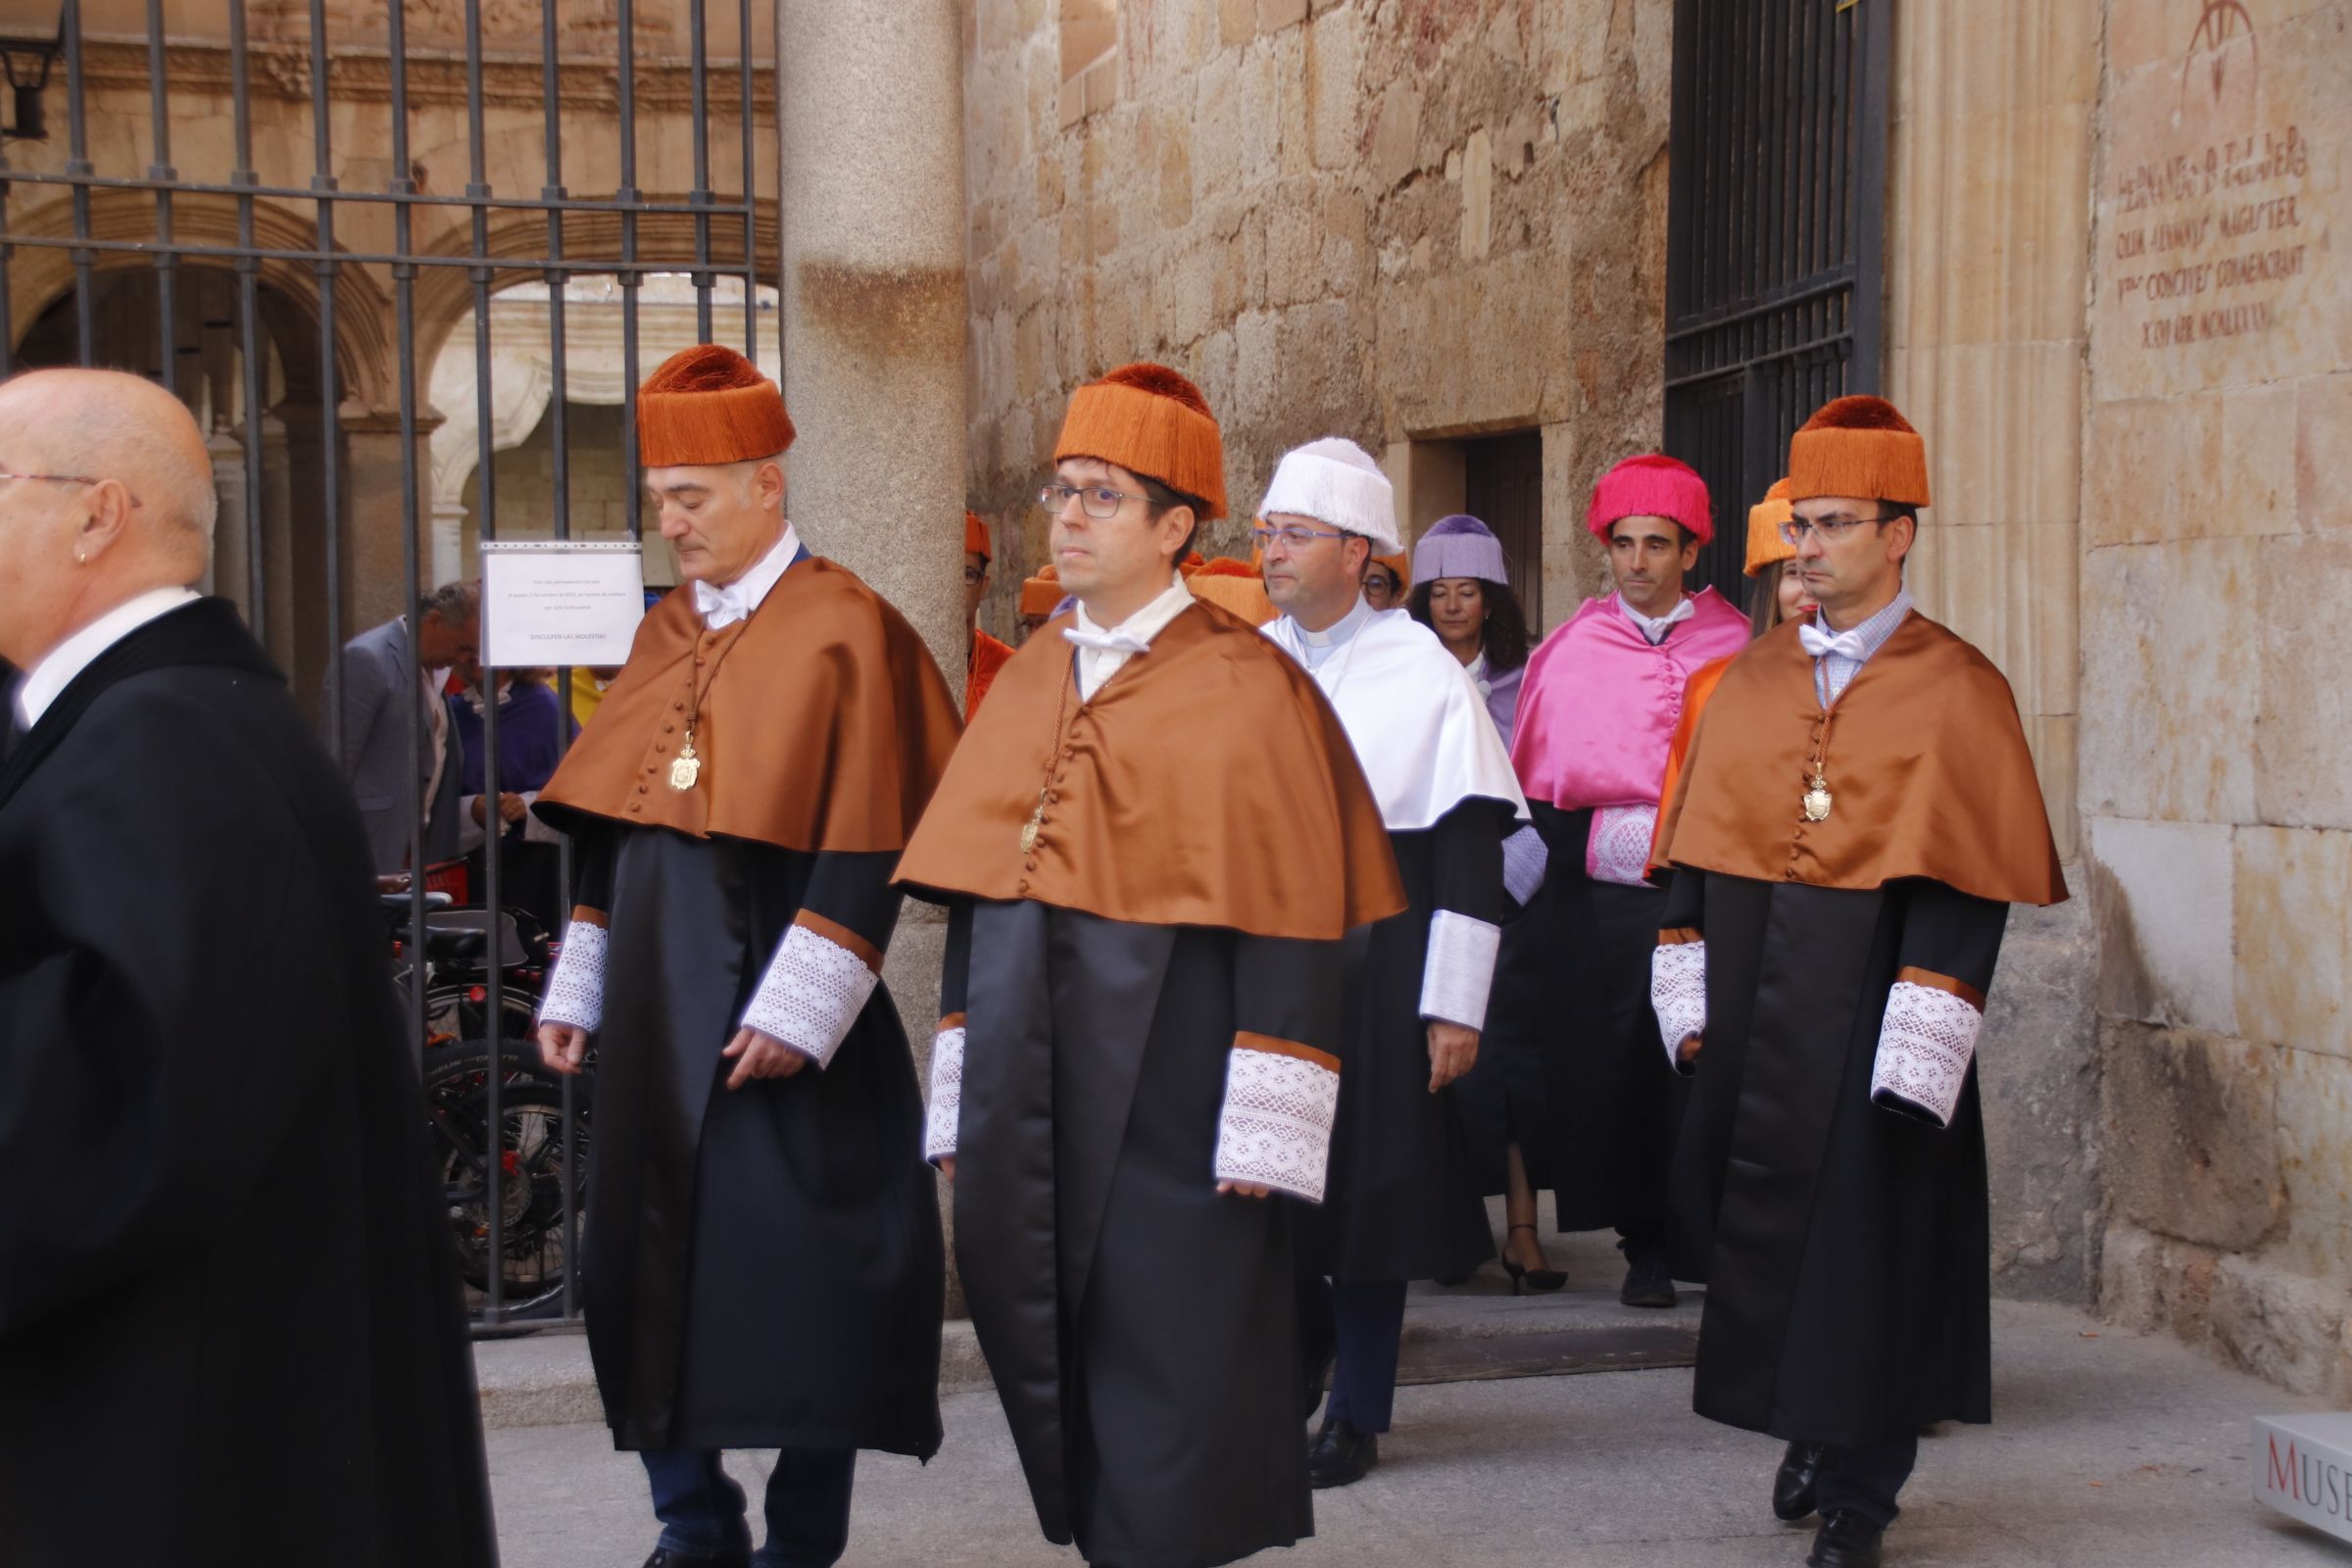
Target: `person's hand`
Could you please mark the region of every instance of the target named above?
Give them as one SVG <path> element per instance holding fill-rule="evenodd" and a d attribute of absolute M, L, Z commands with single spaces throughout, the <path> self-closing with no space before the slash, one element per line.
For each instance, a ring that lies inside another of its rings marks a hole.
<path fill-rule="evenodd" d="M 737 1063 L 725 1086 L 730 1092 L 755 1079 L 788 1078 L 800 1072 L 808 1060 L 807 1056 L 786 1047 L 761 1031 L 746 1026 L 738 1031 L 721 1054 Z"/>
<path fill-rule="evenodd" d="M 952 1154 L 941 1156 L 937 1163 L 937 1168 L 952 1184 L 956 1178 L 956 1157 Z"/>
<path fill-rule="evenodd" d="M 1466 1074 L 1475 1063 L 1480 1040 L 1480 1031 L 1443 1020 L 1432 1019 L 1427 1022 L 1428 1048 L 1432 1070 L 1428 1092 L 1435 1094 Z"/>
<path fill-rule="evenodd" d="M 1220 1181 L 1216 1187 L 1217 1194 L 1243 1197 L 1257 1200 L 1263 1200 L 1271 1196 L 1272 1188 L 1263 1184 L 1232 1181 Z"/>
<path fill-rule="evenodd" d="M 1691 1035 L 1683 1041 L 1677 1051 L 1677 1059 L 1679 1063 L 1687 1065 L 1694 1061 L 1702 1047 L 1703 1037 L 1699 1035 Z"/>
<path fill-rule="evenodd" d="M 589 1039 L 587 1031 L 571 1025 L 551 1022 L 538 1025 L 536 1036 L 544 1065 L 550 1070 L 564 1075 L 576 1075 L 582 1071 Z"/>
<path fill-rule="evenodd" d="M 388 895 L 410 891 L 411 877 L 406 871 L 383 875 L 378 875 L 375 879 L 376 890 L 381 894 Z"/>
<path fill-rule="evenodd" d="M 470 798 L 469 802 L 470 815 L 477 826 L 486 824 L 485 798 L 479 795 Z"/>
<path fill-rule="evenodd" d="M 521 820 L 526 812 L 526 805 L 520 793 L 503 792 L 499 798 L 499 812 L 503 822 L 511 825 Z"/>

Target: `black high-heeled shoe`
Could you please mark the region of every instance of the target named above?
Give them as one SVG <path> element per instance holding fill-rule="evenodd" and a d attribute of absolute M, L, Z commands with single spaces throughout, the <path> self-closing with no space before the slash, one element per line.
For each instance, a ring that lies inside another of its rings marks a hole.
<path fill-rule="evenodd" d="M 1523 1230 L 1540 1235 L 1539 1228 L 1532 1224 L 1511 1225 L 1506 1233 L 1506 1244 L 1500 1254 L 1500 1262 L 1511 1282 L 1513 1296 L 1520 1294 L 1523 1285 L 1527 1291 L 1539 1294 L 1557 1292 L 1564 1287 L 1567 1277 L 1563 1271 L 1546 1268 L 1529 1269 L 1520 1264 L 1511 1256 L 1508 1247 L 1508 1234 Z"/>

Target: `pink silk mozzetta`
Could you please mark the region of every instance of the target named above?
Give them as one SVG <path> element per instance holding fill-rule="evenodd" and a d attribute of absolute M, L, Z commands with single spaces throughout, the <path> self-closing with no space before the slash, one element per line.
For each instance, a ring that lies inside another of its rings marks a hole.
<path fill-rule="evenodd" d="M 1575 615 L 1544 641 L 1526 665 L 1511 758 L 1527 796 L 1565 810 L 1637 804 L 1654 807 L 1690 676 L 1704 662 L 1739 651 L 1749 639 L 1748 619 L 1710 587 L 1692 596 L 1693 615 L 1673 628 L 1664 643 L 1653 648 L 1625 614 L 1615 594 L 1587 601 Z"/>

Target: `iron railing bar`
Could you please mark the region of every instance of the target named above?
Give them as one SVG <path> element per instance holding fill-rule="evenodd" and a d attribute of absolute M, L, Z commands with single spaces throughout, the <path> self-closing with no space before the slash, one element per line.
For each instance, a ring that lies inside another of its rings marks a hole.
<path fill-rule="evenodd" d="M 622 420 L 621 441 L 628 501 L 627 521 L 628 537 L 642 546 L 643 471 L 637 437 L 637 390 L 640 378 L 640 330 L 641 283 L 635 255 L 638 238 L 635 213 L 624 210 L 621 216 L 622 265 L 618 274 L 622 291 Z M 623 194 L 636 195 L 637 162 L 635 122 L 634 0 L 616 0 L 619 45 L 617 92 L 620 183 Z"/>
<path fill-rule="evenodd" d="M 7 138 L 0 138 L 0 377 L 12 373 L 14 368 L 14 322 L 9 284 L 13 248 L 8 242 L 10 227 L 8 206 L 12 170 L 6 152 Z"/>
<path fill-rule="evenodd" d="M 521 195 L 475 197 L 422 193 L 406 200 L 385 192 L 346 191 L 337 195 L 338 203 L 418 207 L 466 208 L 481 206 L 496 211 L 533 211 L 547 209 L 586 213 L 617 212 L 632 205 L 639 213 L 661 216 L 758 216 L 757 199 L 738 201 L 716 197 L 702 205 L 689 201 L 637 201 L 629 204 L 616 197 L 568 197 L 561 201 Z M 259 196 L 301 201 L 311 200 L 314 192 L 307 187 L 191 181 L 161 182 L 150 176 L 54 173 L 20 170 L 10 176 L 17 182 L 31 185 L 137 192 L 168 191 L 174 194 L 230 195 L 246 192 Z"/>
<path fill-rule="evenodd" d="M 256 235 L 254 187 L 258 182 L 253 163 L 250 111 L 247 89 L 249 57 L 244 0 L 227 0 L 229 12 L 234 159 L 230 187 L 236 191 L 239 249 L 232 255 L 237 281 L 243 413 L 249 616 L 255 640 L 268 644 L 266 542 L 263 510 L 263 390 L 259 313 L 259 260 L 249 254 Z"/>
<path fill-rule="evenodd" d="M 150 79 L 151 158 L 148 176 L 164 186 L 156 192 L 156 233 L 161 250 L 156 265 L 158 287 L 159 380 L 169 389 L 178 394 L 177 340 L 175 315 L 176 266 L 170 249 L 173 233 L 172 181 L 177 172 L 172 166 L 169 109 L 166 84 L 162 0 L 146 0 Z"/>
<path fill-rule="evenodd" d="M 92 173 L 87 145 L 86 97 L 79 0 L 65 0 L 60 20 L 68 70 L 69 128 L 69 156 L 64 172 L 69 179 Z M 72 257 L 75 277 L 76 347 L 78 363 L 87 367 L 95 362 L 95 258 L 84 249 L 76 248 Z M 91 231 L 90 194 L 86 185 L 76 185 L 71 198 L 74 232 L 77 239 L 86 241 Z"/>
<path fill-rule="evenodd" d="M 697 298 L 698 342 L 710 342 L 713 339 L 711 294 L 710 156 L 706 0 L 688 0 L 690 39 L 691 135 L 693 150 L 693 184 L 689 201 L 702 210 L 696 217 L 694 284 Z"/>
<path fill-rule="evenodd" d="M 1818 351 L 1841 344 L 1851 344 L 1851 333 L 1841 332 L 1810 339 L 1794 348 L 1757 355 L 1746 359 L 1713 364 L 1702 369 L 1668 375 L 1664 384 L 1670 389 L 1690 387 L 1720 379 L 1728 380 L 1759 367 L 1797 362 Z M 1823 397 L 1809 404 L 1804 411 L 1807 416 L 1828 398 Z"/>
<path fill-rule="evenodd" d="M 1818 280 L 1811 280 L 1770 297 L 1721 308 L 1720 313 L 1701 318 L 1690 319 L 1667 332 L 1665 338 L 1669 345 L 1746 322 L 1751 319 L 1828 297 L 1854 286 L 1854 279 L 1848 270 Z"/>
<path fill-rule="evenodd" d="M 364 264 L 388 268 L 407 266 L 472 270 L 484 267 L 495 272 L 541 272 L 557 263 L 546 257 L 523 255 L 488 257 L 443 253 L 428 254 L 255 246 L 251 248 L 181 242 L 170 247 L 174 257 L 312 263 Z M 13 232 L 5 236 L 11 245 L 57 250 L 86 249 L 94 254 L 155 255 L 159 247 L 151 241 L 119 240 Z M 612 258 L 569 257 L 561 264 L 570 269 L 616 272 L 626 270 L 643 274 L 676 273 L 690 270 L 696 264 L 666 259 L 642 262 Z M 712 262 L 708 269 L 713 275 L 731 277 L 757 275 L 739 264 Z M 339 192 L 333 200 L 340 204 L 346 196 Z"/>
<path fill-rule="evenodd" d="M 416 468 L 417 411 L 413 268 L 395 268 L 393 273 L 402 451 L 402 596 L 413 622 L 409 640 L 412 692 L 421 691 L 422 681 L 415 621 L 421 577 L 420 510 Z M 425 1028 L 424 937 L 426 922 L 422 810 L 411 813 L 410 929 L 415 968 L 408 991 L 411 1047 L 422 1078 Z M 414 191 L 408 118 L 405 0 L 388 0 L 392 192 Z M 421 733 L 417 724 L 408 725 L 406 777 L 413 780 L 422 775 Z M 405 252 L 411 244 L 412 209 L 403 202 L 393 206 L 396 248 Z"/>
<path fill-rule="evenodd" d="M 493 1324 L 501 1319 L 504 1303 L 503 1162 L 500 1157 L 503 1136 L 501 1048 L 504 1024 L 497 1011 L 496 978 L 504 955 L 496 913 L 499 818 L 497 812 L 495 676 L 484 709 L 485 894 L 492 906 L 488 938 L 492 982 L 490 1013 L 486 1024 L 489 1070 L 485 1077 L 485 1146 L 486 1298 L 483 1317 Z M 493 419 L 490 301 L 493 272 L 489 266 L 473 267 L 477 488 L 477 545 L 496 540 L 495 428 Z M 465 0 L 468 197 L 488 197 L 480 0 Z M 474 258 L 488 254 L 488 207 L 476 204 L 471 218 Z"/>
<path fill-rule="evenodd" d="M 338 184 L 332 172 L 331 107 L 326 87 L 328 63 L 324 0 L 310 0 L 316 221 L 322 256 L 316 268 L 318 291 L 318 367 L 324 562 L 328 590 L 325 604 L 326 678 L 329 738 L 335 755 L 344 755 L 345 715 L 341 684 L 343 522 L 338 463 L 340 395 L 337 356 L 336 287 L 338 268 L 333 255 L 334 210 L 331 194 Z"/>
<path fill-rule="evenodd" d="M 756 265 L 757 249 L 756 219 L 751 207 L 752 194 L 758 185 L 753 88 L 752 0 L 738 0 L 740 121 L 742 178 L 740 189 L 744 200 L 744 259 L 747 269 Z M 759 354 L 758 285 L 747 275 L 744 288 L 745 355 L 757 365 Z"/>

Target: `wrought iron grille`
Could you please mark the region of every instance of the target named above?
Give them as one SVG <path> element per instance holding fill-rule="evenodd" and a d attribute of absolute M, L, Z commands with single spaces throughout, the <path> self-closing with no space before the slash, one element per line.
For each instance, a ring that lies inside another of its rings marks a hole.
<path fill-rule="evenodd" d="M 216 13 L 145 0 L 143 31 L 86 31 L 85 12 L 126 28 L 140 16 L 134 0 L 65 0 L 47 43 L 65 114 L 18 105 L 0 168 L 0 374 L 37 364 L 106 365 L 146 373 L 216 416 L 215 434 L 242 451 L 217 466 L 224 492 L 218 580 L 319 711 L 331 749 L 343 742 L 342 651 L 359 604 L 414 611 L 425 571 L 423 437 L 442 416 L 427 404 L 421 333 L 472 327 L 479 541 L 499 538 L 491 300 L 516 281 L 545 282 L 554 536 L 572 535 L 565 284 L 602 273 L 615 279 L 620 301 L 620 429 L 631 539 L 638 537 L 635 412 L 642 287 L 660 273 L 690 279 L 699 340 L 732 340 L 761 359 L 761 276 L 777 275 L 777 206 L 760 182 L 760 132 L 772 150 L 773 68 L 760 67 L 753 0 L 732 0 L 733 60 L 711 60 L 710 0 L 603 0 L 589 38 L 562 30 L 558 8 L 493 0 L 489 47 L 482 0 L 220 0 Z M 429 1086 L 441 1052 L 473 1047 L 484 1068 L 428 1104 L 448 1179 L 454 1236 L 471 1260 L 477 1325 L 575 1315 L 586 1086 L 541 1075 L 526 1035 L 531 1004 L 495 849 L 483 854 L 479 906 L 464 914 L 428 909 L 422 791 L 412 782 L 403 971 L 411 1024 Z M 430 930 L 488 933 L 478 976 L 433 1000 Z M 415 129 L 437 115 L 433 155 L 466 170 L 463 190 L 433 190 Z M 409 779 L 416 779 L 427 692 L 410 638 Z M 356 473 L 351 442 L 358 431 L 398 438 L 399 462 Z M 272 397 L 316 403 L 316 432 L 288 414 L 282 451 L 265 435 Z M 497 701 L 483 702 L 484 796 L 500 797 Z M 560 1270 L 515 1268 L 523 1222 L 538 1225 Z M 731 117 L 738 134 L 732 178 L 713 180 L 713 127 Z M 481 1028 L 481 1041 L 428 1038 L 428 1004 Z M 534 187 L 494 188 L 492 169 L 528 167 L 528 139 L 540 142 Z M 613 188 L 582 195 L 567 184 L 567 159 L 604 170 Z M 570 671 L 559 675 L 559 731 L 570 735 Z M 145 120 L 124 132 L 124 98 L 144 87 Z M 182 169 L 174 137 L 220 167 Z M 559 1143 L 532 1142 L 530 1117 L 557 1125 Z M 152 312 L 152 332 L 124 330 L 123 312 Z M 144 363 L 122 363 L 121 343 L 147 343 Z M 555 918 L 570 905 L 567 850 Z M 266 525 L 266 492 L 291 497 Z M 307 100 L 308 167 L 296 132 Z M 646 148 L 640 122 L 665 117 Z"/>
<path fill-rule="evenodd" d="M 1745 512 L 1784 471 L 1788 438 L 1815 409 L 1837 395 L 1877 390 L 1882 365 L 1883 267 L 1890 29 L 1890 0 L 1676 0 L 1668 227 L 1665 444 L 1668 452 L 1694 466 L 1709 483 L 1719 514 L 1717 540 L 1701 554 L 1697 576 L 1737 600 L 1741 597 Z"/>

